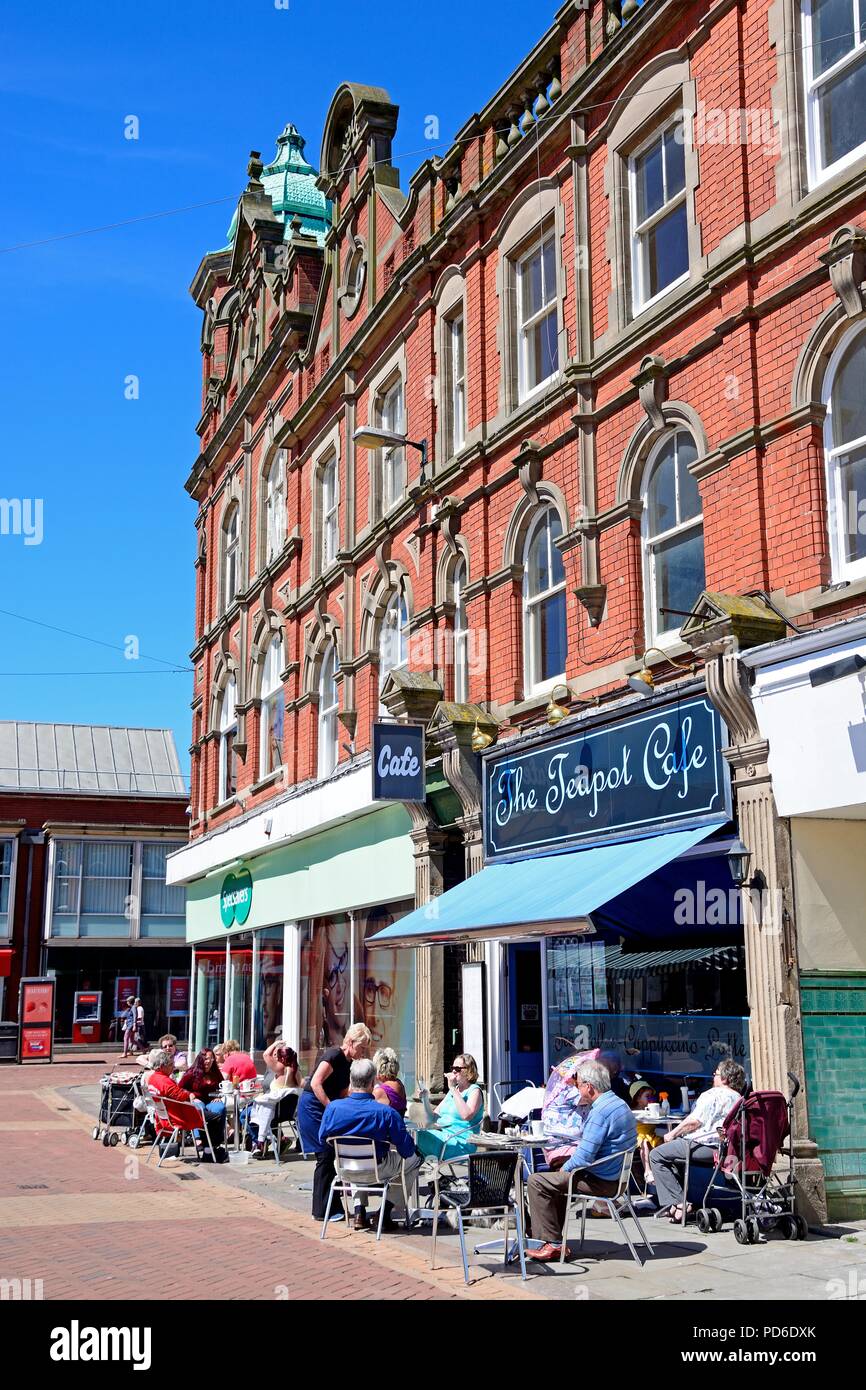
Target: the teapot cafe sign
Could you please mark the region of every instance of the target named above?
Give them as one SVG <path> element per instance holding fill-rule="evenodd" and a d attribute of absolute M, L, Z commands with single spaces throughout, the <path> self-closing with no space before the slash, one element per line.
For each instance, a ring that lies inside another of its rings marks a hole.
<path fill-rule="evenodd" d="M 729 773 L 720 751 L 725 741 L 719 714 L 705 696 L 695 697 L 519 753 L 507 753 L 487 761 L 484 770 L 484 822 L 485 856 L 488 862 L 525 853 L 544 853 L 603 836 L 620 838 L 686 822 L 728 818 L 731 814 Z"/>

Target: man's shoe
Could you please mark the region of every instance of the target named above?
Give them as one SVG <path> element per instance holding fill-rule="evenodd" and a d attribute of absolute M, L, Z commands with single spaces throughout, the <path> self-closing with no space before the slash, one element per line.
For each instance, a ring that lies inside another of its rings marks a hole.
<path fill-rule="evenodd" d="M 356 1231 L 368 1230 L 370 1225 L 369 1216 L 367 1210 L 363 1208 L 359 1208 L 354 1212 L 353 1229 Z"/>
<path fill-rule="evenodd" d="M 559 1261 L 561 1253 L 561 1247 L 550 1243 L 546 1243 L 538 1249 L 529 1249 L 525 1252 L 527 1258 L 546 1263 Z M 566 1251 L 566 1258 L 568 1258 L 568 1251 Z"/>

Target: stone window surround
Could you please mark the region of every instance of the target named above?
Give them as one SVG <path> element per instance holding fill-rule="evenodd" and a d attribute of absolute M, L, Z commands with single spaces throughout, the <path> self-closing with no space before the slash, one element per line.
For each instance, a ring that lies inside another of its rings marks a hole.
<path fill-rule="evenodd" d="M 618 334 L 647 310 L 657 307 L 668 293 L 681 292 L 684 286 L 697 283 L 704 269 L 700 227 L 696 213 L 696 192 L 699 181 L 698 152 L 688 137 L 684 143 L 689 260 L 688 278 L 680 279 L 635 313 L 633 309 L 632 239 L 629 182 L 629 162 L 634 153 L 679 110 L 695 115 L 697 107 L 696 83 L 691 77 L 688 57 L 670 51 L 653 59 L 636 74 L 611 112 L 611 125 L 605 134 L 607 153 L 604 174 L 604 187 L 610 212 L 605 239 L 606 256 L 611 268 L 611 287 L 608 297 L 608 328 L 595 345 L 595 353 L 601 353 L 616 340 Z"/>
<path fill-rule="evenodd" d="M 438 403 L 434 469 L 448 463 L 464 449 L 468 441 L 468 418 L 463 421 L 463 442 L 456 452 L 448 446 L 453 437 L 452 402 L 449 390 L 449 377 L 446 365 L 450 348 L 448 324 L 457 316 L 462 316 L 464 327 L 464 364 L 466 349 L 466 284 L 462 271 L 456 266 L 451 266 L 440 277 L 433 296 L 436 307 L 435 341 L 437 357 L 437 391 Z M 467 394 L 464 382 L 464 416 L 467 417 Z"/>
<path fill-rule="evenodd" d="M 845 561 L 842 548 L 840 520 L 835 505 L 835 470 L 829 454 L 834 447 L 831 396 L 834 384 L 843 356 L 858 337 L 866 339 L 866 318 L 862 317 L 848 322 L 844 330 L 837 338 L 824 373 L 822 387 L 822 402 L 826 411 L 823 427 L 823 478 L 826 500 L 826 521 L 831 560 L 831 584 L 856 581 L 866 578 L 866 559 Z M 847 524 L 848 516 L 843 514 L 842 525 Z"/>
<path fill-rule="evenodd" d="M 641 515 L 641 572 L 644 632 L 647 647 L 654 647 L 665 651 L 680 645 L 679 628 L 682 623 L 681 619 L 674 618 L 672 627 L 662 632 L 655 632 L 651 600 L 653 590 L 650 573 L 651 566 L 649 541 L 653 539 L 648 534 L 648 514 L 646 498 L 651 469 L 660 455 L 668 437 L 672 439 L 681 433 L 689 436 L 699 451 L 700 443 L 687 426 L 681 424 L 660 432 L 647 452 L 640 481 Z M 700 498 L 701 508 L 698 518 L 690 518 L 687 523 L 668 528 L 669 534 L 681 535 L 685 529 L 695 528 L 699 519 L 702 542 L 704 538 L 703 498 Z M 699 495 L 701 486 L 697 483 Z"/>
<path fill-rule="evenodd" d="M 567 334 L 565 324 L 564 303 L 567 293 L 567 275 L 563 255 L 565 231 L 565 214 L 560 195 L 560 181 L 554 176 L 533 182 L 523 189 L 504 214 L 494 238 L 498 248 L 496 286 L 500 308 L 497 327 L 497 343 L 500 361 L 499 397 L 501 410 L 507 417 L 543 391 L 543 386 L 521 400 L 519 394 L 517 300 L 517 262 L 553 230 L 555 237 L 558 372 L 549 379 L 548 386 L 558 381 L 568 360 Z"/>
<path fill-rule="evenodd" d="M 284 447 L 273 445 L 264 452 L 259 477 L 258 518 L 259 516 L 256 572 L 259 573 L 279 555 L 284 547 L 286 538 L 284 534 L 282 544 L 269 561 L 267 553 L 267 510 L 266 506 L 267 488 L 274 467 L 283 469 L 283 497 L 284 519 L 287 525 L 288 507 L 288 452 Z"/>
<path fill-rule="evenodd" d="M 405 343 L 401 343 L 387 355 L 365 384 L 367 399 L 367 419 L 357 422 L 357 427 L 366 424 L 373 426 L 378 425 L 378 413 L 382 399 L 399 377 L 403 387 L 403 404 L 404 430 L 409 436 L 408 405 L 406 389 L 408 378 L 406 350 Z M 363 450 L 367 454 L 369 486 L 367 531 L 371 530 L 382 518 L 381 503 L 382 494 L 381 450 Z M 407 467 L 406 450 L 404 450 L 404 497 L 407 483 Z M 363 533 L 358 539 L 363 539 Z"/>
<path fill-rule="evenodd" d="M 701 475 L 700 466 L 711 450 L 702 421 L 695 410 L 683 402 L 670 400 L 659 407 L 663 424 L 654 424 L 647 416 L 642 420 L 630 438 L 623 455 L 617 480 L 615 512 L 630 523 L 637 513 L 641 517 L 640 560 L 641 593 L 640 599 L 643 618 L 644 642 L 666 650 L 675 648 L 679 641 L 677 632 L 658 638 L 653 636 L 648 603 L 649 590 L 647 556 L 643 522 L 645 485 L 649 466 L 666 436 L 681 431 L 689 433 L 696 444 L 697 458 L 688 468 L 700 486 Z M 703 527 L 703 498 L 701 515 Z"/>
<path fill-rule="evenodd" d="M 561 527 L 561 538 L 569 535 L 570 525 L 567 503 L 563 491 L 551 482 L 539 481 L 534 489 L 535 497 L 525 493 L 514 509 L 508 523 L 503 548 L 502 569 L 525 578 L 528 540 L 542 512 L 550 507 L 557 513 Z M 525 603 L 522 592 L 515 592 L 513 601 L 520 604 L 521 661 L 520 674 L 524 699 L 530 699 L 546 693 L 562 680 L 560 676 L 529 686 L 526 615 Z M 566 576 L 566 610 L 568 606 L 569 583 Z"/>
<path fill-rule="evenodd" d="M 322 575 L 323 537 L 323 510 L 322 481 L 325 466 L 333 457 L 336 461 L 336 480 L 338 523 L 338 553 L 343 543 L 339 531 L 342 496 L 341 477 L 341 422 L 338 418 L 318 442 L 311 456 L 313 461 L 310 478 L 311 496 L 311 536 L 309 581 L 313 583 Z M 328 569 L 332 569 L 337 562 L 335 556 Z"/>
<path fill-rule="evenodd" d="M 843 169 L 833 168 L 810 180 L 807 124 L 809 117 L 805 87 L 802 9 L 802 0 L 773 0 L 768 11 L 768 31 L 770 46 L 775 49 L 777 80 L 771 91 L 771 107 L 783 115 L 778 127 L 780 151 L 776 171 L 776 202 L 770 211 L 776 221 L 784 221 L 810 194 L 818 196 L 830 194 L 837 185 L 844 197 L 847 185 L 866 169 L 866 142 Z"/>
<path fill-rule="evenodd" d="M 356 233 L 350 233 L 338 295 L 338 299 L 344 318 L 351 320 L 357 312 L 363 302 L 367 276 L 368 254 L 365 240 Z"/>
<path fill-rule="evenodd" d="M 227 485 L 219 518 L 219 544 L 218 595 L 217 612 L 223 616 L 238 600 L 239 595 L 243 592 L 246 580 L 244 558 L 246 552 L 245 539 L 245 518 L 240 487 L 239 487 L 236 473 Z M 238 514 L 238 568 L 235 594 L 231 603 L 227 603 L 226 582 L 227 524 L 233 511 Z"/>

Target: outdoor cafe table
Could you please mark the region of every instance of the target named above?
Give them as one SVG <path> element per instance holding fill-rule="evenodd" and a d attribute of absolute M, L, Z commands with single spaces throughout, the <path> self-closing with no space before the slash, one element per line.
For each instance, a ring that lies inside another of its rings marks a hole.
<path fill-rule="evenodd" d="M 240 1115 L 241 1104 L 248 1107 L 263 1094 L 261 1087 L 247 1092 L 242 1092 L 237 1089 L 225 1093 L 219 1092 L 216 1098 L 224 1101 L 226 1105 L 226 1117 L 227 1123 L 230 1118 L 234 1129 L 234 1138 L 233 1145 L 235 1153 L 240 1151 L 240 1134 L 241 1130 Z"/>

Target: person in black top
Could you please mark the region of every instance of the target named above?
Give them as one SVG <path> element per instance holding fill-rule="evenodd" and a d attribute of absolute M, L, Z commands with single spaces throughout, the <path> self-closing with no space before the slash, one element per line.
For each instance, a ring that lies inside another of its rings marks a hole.
<path fill-rule="evenodd" d="M 316 1164 L 313 1182 L 312 1217 L 320 1221 L 324 1219 L 329 1190 L 335 1175 L 333 1148 L 319 1140 L 319 1130 L 325 1110 L 330 1103 L 348 1095 L 351 1062 L 368 1057 L 373 1037 L 365 1024 L 357 1023 L 350 1027 L 339 1047 L 329 1047 L 318 1055 L 313 1072 L 303 1085 L 296 1116 L 304 1154 L 316 1153 Z M 345 1219 L 340 1210 L 331 1219 Z"/>

